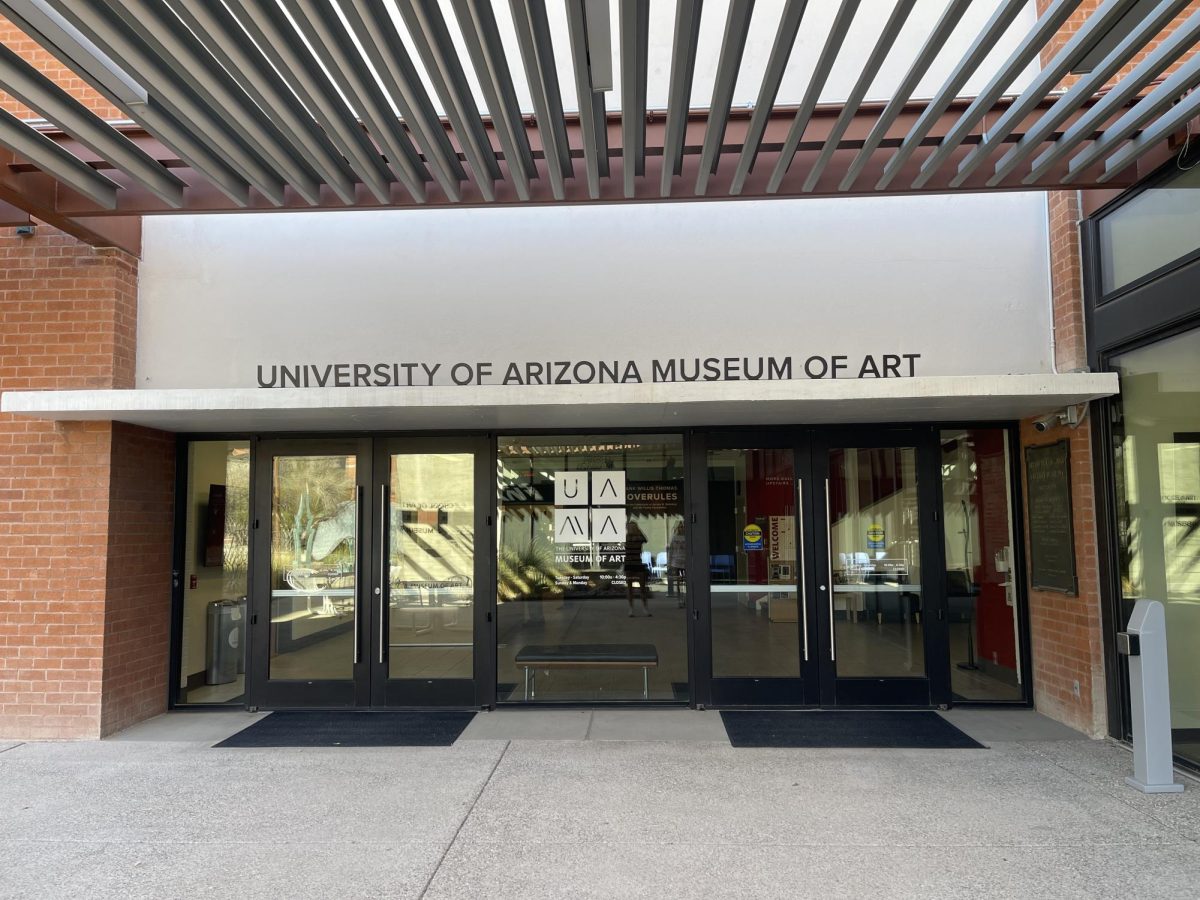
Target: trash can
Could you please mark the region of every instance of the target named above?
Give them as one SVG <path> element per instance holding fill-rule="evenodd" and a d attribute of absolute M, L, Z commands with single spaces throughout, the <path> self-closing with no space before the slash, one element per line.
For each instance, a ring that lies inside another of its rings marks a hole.
<path fill-rule="evenodd" d="M 206 683 L 210 686 L 235 682 L 244 650 L 243 645 L 245 616 L 243 604 L 237 600 L 225 599 L 210 603 L 207 609 L 207 662 Z"/>

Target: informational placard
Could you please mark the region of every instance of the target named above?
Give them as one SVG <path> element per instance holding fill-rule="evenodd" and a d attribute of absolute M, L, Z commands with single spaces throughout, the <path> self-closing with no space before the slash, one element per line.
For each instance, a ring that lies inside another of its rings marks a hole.
<path fill-rule="evenodd" d="M 1031 585 L 1035 588 L 1077 594 L 1077 581 L 1073 535 L 1070 457 L 1069 441 L 1061 441 L 1054 444 L 1026 448 L 1026 468 L 1028 492 Z"/>

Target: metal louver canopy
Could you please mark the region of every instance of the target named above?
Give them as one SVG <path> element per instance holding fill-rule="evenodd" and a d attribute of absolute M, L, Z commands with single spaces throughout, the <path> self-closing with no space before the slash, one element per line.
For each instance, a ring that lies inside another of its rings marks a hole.
<path fill-rule="evenodd" d="M 173 212 L 748 198 L 1121 186 L 1138 178 L 1139 166 L 1164 159 L 1168 141 L 1200 113 L 1199 13 L 1185 0 L 1105 0 L 1088 12 L 1078 0 L 1051 0 L 1039 16 L 1032 0 L 841 0 L 825 3 L 677 0 L 97 0 L 0 0 L 0 11 L 122 112 L 123 121 L 104 121 L 11 50 L 0 48 L 0 84 L 43 120 L 0 116 L 0 200 L 103 241 L 102 218 Z M 648 83 L 656 77 L 664 105 L 647 109 Z M 874 86 L 883 72 L 902 73 L 882 96 Z M 842 96 L 826 101 L 839 72 Z M 946 71 L 939 86 L 927 80 L 933 71 Z"/>

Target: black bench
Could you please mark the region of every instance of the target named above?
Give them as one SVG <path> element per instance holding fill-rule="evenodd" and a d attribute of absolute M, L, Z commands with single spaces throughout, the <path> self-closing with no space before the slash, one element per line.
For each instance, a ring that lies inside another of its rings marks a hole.
<path fill-rule="evenodd" d="M 658 667 L 658 656 L 656 647 L 651 644 L 562 644 L 558 645 L 527 645 L 516 654 L 515 663 L 525 669 L 525 700 L 536 697 L 534 672 L 538 669 L 569 668 L 641 668 L 643 672 L 643 697 L 648 699 L 648 669 Z"/>

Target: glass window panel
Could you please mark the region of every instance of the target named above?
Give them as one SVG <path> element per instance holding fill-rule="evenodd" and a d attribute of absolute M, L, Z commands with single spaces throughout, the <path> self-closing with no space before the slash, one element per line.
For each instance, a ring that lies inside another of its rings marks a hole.
<path fill-rule="evenodd" d="M 1146 190 L 1099 220 L 1100 257 L 1103 294 L 1114 291 L 1200 248 L 1200 166 L 1180 174 L 1162 186 Z"/>
<path fill-rule="evenodd" d="M 355 455 L 331 455 L 323 456 L 279 456 L 274 461 L 272 479 L 270 645 L 269 676 L 272 680 L 345 680 L 353 677 L 357 545 L 359 513 Z"/>
<path fill-rule="evenodd" d="M 915 448 L 896 448 L 841 448 L 830 451 L 829 516 L 833 577 L 836 663 L 838 677 L 925 677 L 921 617 L 921 579 L 918 502 Z"/>
<path fill-rule="evenodd" d="M 473 670 L 474 560 L 474 458 L 471 453 L 393 454 L 390 466 L 389 591 L 389 678 L 471 678 Z"/>
<path fill-rule="evenodd" d="M 941 472 L 952 691 L 956 699 L 1010 701 L 1022 700 L 1017 594 L 1012 575 L 1012 527 L 1009 449 L 1005 430 L 982 427 L 941 432 Z"/>
<path fill-rule="evenodd" d="M 498 698 L 502 701 L 686 700 L 688 696 L 686 582 L 687 531 L 683 519 L 683 454 L 681 437 L 674 435 L 550 435 L 499 437 L 497 484 L 500 517 L 498 539 Z"/>
<path fill-rule="evenodd" d="M 247 610 L 250 456 L 249 443 L 244 441 L 195 441 L 188 444 L 188 459 L 185 522 L 183 613 L 178 702 L 191 704 L 239 702 L 243 698 L 247 641 Z"/>
<path fill-rule="evenodd" d="M 796 510 L 797 493 L 793 453 L 786 449 L 725 449 L 709 451 L 707 459 L 713 670 L 714 677 L 800 677 L 799 609 L 797 605 Z"/>
<path fill-rule="evenodd" d="M 1117 398 L 1113 429 L 1122 614 L 1122 622 L 1127 622 L 1135 600 L 1145 598 L 1165 602 L 1174 752 L 1200 764 L 1200 330 L 1193 330 L 1112 358 L 1112 366 L 1121 375 L 1121 395 Z"/>

